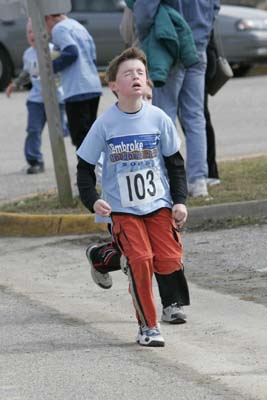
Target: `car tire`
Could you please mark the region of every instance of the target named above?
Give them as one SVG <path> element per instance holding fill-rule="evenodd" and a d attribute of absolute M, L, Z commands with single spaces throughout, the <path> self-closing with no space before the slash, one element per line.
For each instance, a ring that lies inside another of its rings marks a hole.
<path fill-rule="evenodd" d="M 9 56 L 5 50 L 6 49 L 0 48 L 0 91 L 6 90 L 5 89 L 10 82 L 12 78 L 13 72 L 13 66 Z"/>

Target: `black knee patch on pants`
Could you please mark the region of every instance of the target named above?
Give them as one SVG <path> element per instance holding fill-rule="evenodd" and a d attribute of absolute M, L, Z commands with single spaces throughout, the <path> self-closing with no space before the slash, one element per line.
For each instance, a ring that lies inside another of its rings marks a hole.
<path fill-rule="evenodd" d="M 159 289 L 159 291 L 163 308 L 167 307 L 172 304 L 176 303 L 180 306 L 190 305 L 190 298 L 188 285 L 183 270 L 179 270 L 167 275 L 164 275 L 156 273 L 155 274 Z"/>

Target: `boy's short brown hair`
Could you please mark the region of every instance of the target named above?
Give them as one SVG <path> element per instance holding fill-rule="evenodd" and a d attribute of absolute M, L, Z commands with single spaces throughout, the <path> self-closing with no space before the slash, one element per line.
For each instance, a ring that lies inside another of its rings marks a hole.
<path fill-rule="evenodd" d="M 148 75 L 147 64 L 147 60 L 144 52 L 136 47 L 132 47 L 125 50 L 119 55 L 114 58 L 110 63 L 107 69 L 106 74 L 106 81 L 107 83 L 115 81 L 119 67 L 123 62 L 128 60 L 135 59 L 139 60 L 144 64 L 146 71 L 147 77 Z"/>

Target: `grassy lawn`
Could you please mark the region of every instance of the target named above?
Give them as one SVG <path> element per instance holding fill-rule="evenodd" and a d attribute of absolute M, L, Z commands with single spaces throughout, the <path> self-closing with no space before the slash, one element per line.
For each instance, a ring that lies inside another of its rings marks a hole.
<path fill-rule="evenodd" d="M 248 158 L 239 160 L 220 162 L 219 167 L 221 181 L 220 185 L 209 188 L 210 197 L 208 199 L 202 198 L 193 199 L 189 198 L 188 203 L 188 207 L 200 206 L 214 204 L 254 200 L 260 200 L 267 199 L 267 155 L 255 158 Z M 46 193 L 41 193 L 33 197 L 7 204 L 0 205 L 0 211 L 5 212 L 36 213 L 86 213 L 86 210 L 78 198 L 74 199 L 73 207 L 64 210 L 60 205 L 56 192 L 50 191 Z"/>
<path fill-rule="evenodd" d="M 219 165 L 221 184 L 216 186 L 210 187 L 209 190 L 210 198 L 207 199 L 201 198 L 194 199 L 190 198 L 188 202 L 188 206 L 200 206 L 210 204 L 217 204 L 243 201 L 267 199 L 267 156 L 263 157 L 249 158 L 239 160 L 220 162 Z"/>

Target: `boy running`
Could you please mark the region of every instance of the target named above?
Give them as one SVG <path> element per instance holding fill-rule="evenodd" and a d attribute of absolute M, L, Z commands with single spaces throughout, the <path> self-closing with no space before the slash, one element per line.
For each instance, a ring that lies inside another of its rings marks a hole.
<path fill-rule="evenodd" d="M 120 250 L 129 262 L 128 274 L 131 293 L 139 326 L 137 340 L 140 345 L 159 347 L 164 346 L 165 342 L 159 330 L 156 308 L 152 288 L 153 273 L 165 275 L 182 269 L 182 250 L 180 234 L 177 230 L 185 223 L 187 216 L 185 202 L 187 193 L 184 163 L 179 151 L 181 142 L 171 120 L 162 110 L 142 101 L 147 85 L 147 66 L 144 52 L 135 48 L 129 48 L 110 63 L 107 73 L 108 86 L 118 95 L 118 102 L 111 107 L 96 120 L 77 152 L 79 158 L 77 182 L 82 201 L 89 210 L 103 217 L 111 216 L 113 235 Z M 103 200 L 98 194 L 95 188 L 95 166 L 102 152 L 105 153 L 102 176 Z"/>
<path fill-rule="evenodd" d="M 185 323 L 187 318 L 183 306 L 190 306 L 190 299 L 188 285 L 183 269 L 168 274 L 157 274 L 155 271 L 155 277 L 157 281 L 162 307 L 162 314 L 161 319 L 162 321 L 173 325 Z M 86 250 L 86 254 L 91 270 L 91 275 L 94 282 L 103 289 L 111 289 L 113 282 L 110 272 L 121 270 L 127 275 L 128 265 L 126 258 L 122 256 L 116 243 L 112 236 L 112 241 L 103 245 L 91 244 Z M 146 90 L 143 96 L 144 100 L 152 103 L 152 92 L 153 84 L 151 80 L 148 80 Z M 110 217 L 106 218 L 101 218 L 96 215 L 95 222 L 107 222 L 109 231 L 111 234 L 111 221 Z M 98 164 L 96 167 L 96 175 L 98 180 L 99 174 Z M 101 174 L 102 172 L 102 161 L 101 163 Z M 98 181 L 101 183 L 101 176 Z"/>

